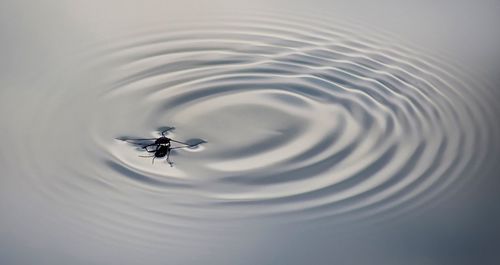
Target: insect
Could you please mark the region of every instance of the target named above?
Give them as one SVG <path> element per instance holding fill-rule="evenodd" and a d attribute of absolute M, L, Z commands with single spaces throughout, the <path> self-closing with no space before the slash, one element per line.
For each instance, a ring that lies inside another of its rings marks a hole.
<path fill-rule="evenodd" d="M 156 148 L 161 145 L 166 145 L 170 146 L 172 141 L 173 142 L 179 143 L 185 145 L 189 145 L 189 144 L 182 142 L 174 140 L 165 136 L 165 133 L 169 131 L 174 129 L 174 127 L 171 127 L 161 132 L 162 137 L 156 138 L 136 139 L 127 139 L 130 141 L 147 141 L 154 140 L 154 143 L 149 144 L 142 147 L 142 148 L 147 149 L 147 147 L 154 146 L 156 146 Z"/>
<path fill-rule="evenodd" d="M 170 127 L 165 130 L 161 132 L 161 137 L 155 138 L 132 139 L 126 138 L 119 138 L 119 140 L 123 140 L 136 145 L 140 145 L 142 149 L 149 153 L 154 153 L 153 155 L 147 156 L 139 156 L 142 157 L 152 157 L 152 163 L 154 163 L 155 158 L 162 158 L 166 156 L 166 160 L 173 168 L 173 163 L 170 159 L 170 154 L 172 149 L 188 148 L 197 146 L 200 144 L 205 142 L 204 140 L 200 140 L 197 144 L 190 144 L 172 139 L 164 135 L 169 131 L 175 129 L 174 127 Z M 174 142 L 183 145 L 181 146 L 172 147 L 172 142 Z M 150 141 L 154 141 L 153 143 L 149 143 Z M 149 148 L 154 146 L 154 149 Z"/>

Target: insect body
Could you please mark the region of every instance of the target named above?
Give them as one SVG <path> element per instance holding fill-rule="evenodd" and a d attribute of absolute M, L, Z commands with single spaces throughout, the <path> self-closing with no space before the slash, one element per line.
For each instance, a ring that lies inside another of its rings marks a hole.
<path fill-rule="evenodd" d="M 153 164 L 155 158 L 161 158 L 166 156 L 166 160 L 172 167 L 174 163 L 170 161 L 170 156 L 171 150 L 176 149 L 190 147 L 194 147 L 200 144 L 206 142 L 202 140 L 198 143 L 194 144 L 190 144 L 172 139 L 166 136 L 165 133 L 175 128 L 171 127 L 161 132 L 162 137 L 155 138 L 135 139 L 121 138 L 120 140 L 126 141 L 133 144 L 140 145 L 142 149 L 150 153 L 155 153 L 150 156 L 139 156 L 142 157 L 153 157 L 152 162 Z M 172 147 L 172 142 L 180 144 L 182 146 Z M 148 142 L 155 140 L 153 143 L 148 143 Z M 149 148 L 154 146 L 154 149 Z"/>
<path fill-rule="evenodd" d="M 174 140 L 165 136 L 165 133 L 169 131 L 175 129 L 172 127 L 168 129 L 161 132 L 162 137 L 156 138 L 136 139 L 126 139 L 129 141 L 147 141 L 154 140 L 154 143 L 148 144 L 141 147 L 145 149 L 146 149 L 151 146 L 155 146 L 157 148 L 162 145 L 166 145 L 170 146 L 172 141 L 173 142 L 174 142 L 185 145 L 189 145 L 189 144 L 182 142 Z"/>
<path fill-rule="evenodd" d="M 147 152 L 154 153 L 154 155 L 150 156 L 140 156 L 143 157 L 153 157 L 152 162 L 153 164 L 155 158 L 161 158 L 167 156 L 167 162 L 172 166 L 173 166 L 173 162 L 171 162 L 169 158 L 171 150 L 170 144 L 166 145 L 158 145 L 156 149 L 154 150 L 149 150 L 146 148 L 145 148 Z"/>

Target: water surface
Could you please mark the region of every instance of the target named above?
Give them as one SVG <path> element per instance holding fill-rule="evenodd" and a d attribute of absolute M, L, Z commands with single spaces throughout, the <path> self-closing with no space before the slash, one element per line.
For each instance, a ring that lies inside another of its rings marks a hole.
<path fill-rule="evenodd" d="M 0 224 L 10 240 L 27 240 L 29 247 L 54 237 L 59 243 L 44 250 L 27 250 L 3 240 L 2 246 L 38 257 L 57 251 L 64 233 L 69 233 L 71 254 L 103 265 L 132 257 L 130 264 L 144 260 L 153 263 L 171 259 L 174 264 L 199 264 L 207 256 L 216 264 L 246 264 L 243 257 L 254 257 L 278 244 L 275 264 L 289 264 L 294 247 L 316 255 L 308 261 L 326 265 L 333 259 L 323 248 L 343 241 L 372 255 L 373 242 L 385 234 L 377 227 L 406 227 L 403 220 L 439 206 L 439 202 L 473 187 L 478 174 L 489 171 L 498 146 L 497 106 L 498 92 L 447 58 L 415 48 L 395 38 L 351 22 L 318 17 L 267 13 L 258 14 L 243 13 L 210 15 L 192 19 L 173 19 L 167 23 L 145 27 L 89 45 L 50 69 L 14 98 L 23 100 L 17 103 L 5 101 L 8 111 L 17 108 L 19 112 L 2 112 L 5 139 L 18 139 L 7 144 L 9 152 L 2 152 L 2 164 L 11 175 L 2 181 L 12 190 L 5 190 L 1 208 L 4 213 L 13 213 Z M 117 139 L 121 137 L 142 138 L 157 137 L 164 126 L 176 127 L 166 135 L 180 141 L 207 140 L 199 148 L 173 150 L 174 168 L 158 158 L 153 165 L 140 149 Z M 17 225 L 14 220 L 42 216 L 38 223 Z M 408 249 L 396 250 L 398 258 L 412 252 L 415 246 L 407 245 Z M 15 254 L 7 254 L 7 261 L 23 261 Z M 79 244 L 91 250 L 92 254 L 77 251 Z M 105 257 L 95 254 L 107 250 Z M 300 259 L 291 264 L 306 264 Z M 130 254 L 116 254 L 125 249 Z M 52 256 L 46 263 L 58 260 Z M 385 235 L 394 242 L 393 234 Z"/>

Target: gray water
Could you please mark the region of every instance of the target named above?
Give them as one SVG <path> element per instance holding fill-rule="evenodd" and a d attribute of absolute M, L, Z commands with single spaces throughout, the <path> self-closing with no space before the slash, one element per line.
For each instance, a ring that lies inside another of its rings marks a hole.
<path fill-rule="evenodd" d="M 77 3 L 38 7 L 37 13 L 22 4 L 10 4 L 1 29 L 9 39 L 5 44 L 1 95 L 1 130 L 0 264 L 494 264 L 498 263 L 499 223 L 497 166 L 499 145 L 497 69 L 493 63 L 498 56 L 498 35 L 475 31 L 477 43 L 472 46 L 454 42 L 468 30 L 464 27 L 440 35 L 439 19 L 428 13 L 429 19 L 415 26 L 419 11 L 439 8 L 438 4 L 403 6 L 387 1 L 377 6 L 366 2 L 362 8 L 341 1 L 308 6 L 298 2 L 286 8 L 270 3 L 192 3 L 110 4 Z M 120 138 L 158 138 L 161 130 L 173 126 L 166 136 L 181 141 L 207 141 L 196 148 L 172 150 L 173 168 L 163 159 L 142 158 L 149 154 Z M 471 7 L 459 2 L 446 19 L 451 20 Z M 394 12 L 394 16 L 374 18 L 376 11 Z M 486 14 L 488 9 L 499 6 L 488 3 L 479 8 Z M 478 15 L 476 25 L 493 19 Z M 399 12 L 411 8 L 406 17 Z M 24 19 L 13 17 L 28 13 Z"/>

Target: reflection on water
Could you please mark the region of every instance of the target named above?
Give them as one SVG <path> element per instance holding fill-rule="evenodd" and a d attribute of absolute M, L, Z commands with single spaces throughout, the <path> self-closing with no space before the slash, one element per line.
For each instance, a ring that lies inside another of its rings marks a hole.
<path fill-rule="evenodd" d="M 454 192 L 473 177 L 497 143 L 493 137 L 498 131 L 493 111 L 488 108 L 493 95 L 450 65 L 394 43 L 389 39 L 335 24 L 298 18 L 272 17 L 229 17 L 177 23 L 111 41 L 86 57 L 86 61 L 67 68 L 63 75 L 45 82 L 29 112 L 38 114 L 29 121 L 42 141 L 30 141 L 23 152 L 33 154 L 32 166 L 26 168 L 37 191 L 56 205 L 63 205 L 61 214 L 96 227 L 94 232 L 100 240 L 124 240 L 165 248 L 203 237 L 198 228 L 206 226 L 257 222 L 270 224 L 317 222 L 338 225 L 379 221 L 396 217 L 429 204 L 444 194 Z M 208 141 L 199 148 L 172 150 L 175 168 L 161 161 L 154 164 L 138 156 L 137 150 L 116 138 L 125 135 L 158 137 L 157 128 L 173 124 L 177 129 L 169 133 L 173 139 L 188 141 L 198 137 Z"/>

